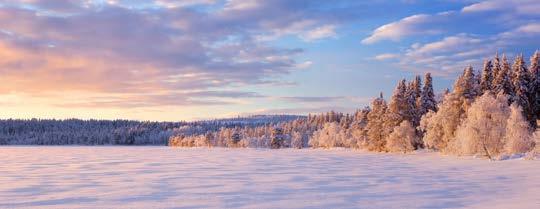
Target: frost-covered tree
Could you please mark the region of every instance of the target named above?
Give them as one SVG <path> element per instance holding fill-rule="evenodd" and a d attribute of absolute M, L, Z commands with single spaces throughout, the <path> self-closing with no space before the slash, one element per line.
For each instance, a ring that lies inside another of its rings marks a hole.
<path fill-rule="evenodd" d="M 394 127 L 398 126 L 403 120 L 408 120 L 412 119 L 409 100 L 407 97 L 407 86 L 405 80 L 401 80 L 396 87 L 391 98 L 386 112 L 384 118 L 384 135 L 387 136 L 393 131 Z"/>
<path fill-rule="evenodd" d="M 279 127 L 274 127 L 272 134 L 270 148 L 274 149 L 278 149 L 284 147 L 285 143 L 286 137 L 284 134 L 283 129 Z"/>
<path fill-rule="evenodd" d="M 490 91 L 492 90 L 493 74 L 492 69 L 492 65 L 491 61 L 487 60 L 484 63 L 481 75 L 480 85 L 480 89 L 482 93 L 487 92 L 485 91 Z"/>
<path fill-rule="evenodd" d="M 478 96 L 479 92 L 479 87 L 478 83 L 480 82 L 476 79 L 478 79 L 473 70 L 472 66 L 468 66 L 463 72 L 463 74 L 458 78 L 454 84 L 454 86 L 453 93 L 457 94 L 460 97 L 462 97 L 469 100 L 472 100 Z"/>
<path fill-rule="evenodd" d="M 530 87 L 531 80 L 522 55 L 516 56 L 516 58 L 512 68 L 514 74 L 513 79 L 514 93 L 513 101 L 523 108 L 524 115 L 529 123 L 536 123 L 535 119 L 532 109 L 533 109 L 530 102 L 530 96 L 532 93 Z"/>
<path fill-rule="evenodd" d="M 325 124 L 323 128 L 315 132 L 309 142 L 310 146 L 316 148 L 320 147 L 322 148 L 345 147 L 350 147 L 350 141 L 348 141 L 352 138 L 348 135 L 346 130 L 342 128 L 337 122 L 331 122 Z"/>
<path fill-rule="evenodd" d="M 500 67 L 501 68 L 497 74 L 493 82 L 493 90 L 496 94 L 501 92 L 509 96 L 510 103 L 514 96 L 514 89 L 511 78 L 511 71 L 510 66 L 507 59 L 505 55 L 503 53 L 502 63 Z"/>
<path fill-rule="evenodd" d="M 466 109 L 469 105 L 470 100 L 466 99 L 459 94 L 452 92 L 445 96 L 438 108 L 437 112 L 430 111 L 421 118 L 420 129 L 424 132 L 423 143 L 426 148 L 446 152 L 448 146 L 455 138 L 455 132 L 461 121 L 461 120 L 465 118 L 465 113 Z"/>
<path fill-rule="evenodd" d="M 437 109 L 437 101 L 436 103 L 433 87 L 431 74 L 430 73 L 426 73 L 425 75 L 423 89 L 421 93 L 418 106 L 419 110 L 418 114 L 419 114 L 420 117 L 430 111 L 436 111 Z"/>
<path fill-rule="evenodd" d="M 414 80 L 408 84 L 406 92 L 406 94 L 408 113 L 407 112 L 408 117 L 407 119 L 412 123 L 414 127 L 418 126 L 420 119 L 421 116 L 418 105 L 422 91 L 422 87 L 421 80 L 420 76 L 416 76 Z"/>
<path fill-rule="evenodd" d="M 540 119 L 540 52 L 536 51 L 530 60 L 530 65 L 529 69 L 531 81 L 530 84 L 531 89 L 531 93 L 530 97 L 531 105 L 533 108 L 533 114 L 535 115 L 535 119 Z"/>
<path fill-rule="evenodd" d="M 384 123 L 384 116 L 387 109 L 387 105 L 381 93 L 379 97 L 374 100 L 371 105 L 371 110 L 367 116 L 368 120 L 367 127 L 366 125 L 368 139 L 366 145 L 365 143 L 365 148 L 369 150 L 376 151 L 383 151 L 385 148 L 385 136 L 384 132 L 385 128 Z"/>
<path fill-rule="evenodd" d="M 525 153 L 533 149 L 534 142 L 531 136 L 529 123 L 527 121 L 524 117 L 522 112 L 522 108 L 515 103 L 511 105 L 510 111 L 510 115 L 507 121 L 506 131 L 504 139 L 505 141 L 505 150 L 507 154 Z"/>
<path fill-rule="evenodd" d="M 491 159 L 503 152 L 504 142 L 501 138 L 505 134 L 506 125 L 509 114 L 509 109 L 506 96 L 504 94 L 500 94 L 496 97 L 489 92 L 486 92 L 473 103 L 466 113 L 466 118 L 456 131 L 456 138 L 450 146 L 449 152 L 461 155 L 472 155 L 479 154 L 488 156 Z"/>
<path fill-rule="evenodd" d="M 387 137 L 386 142 L 386 147 L 388 151 L 393 152 L 401 152 L 406 153 L 414 150 L 414 146 L 413 146 L 416 142 L 416 133 L 414 127 L 409 122 L 405 120 L 400 125 L 395 127 L 393 132 Z"/>
<path fill-rule="evenodd" d="M 498 52 L 497 52 L 491 63 L 492 75 L 493 79 L 492 84 L 492 90 L 496 89 L 495 88 L 495 80 L 499 75 L 499 74 L 501 71 L 501 66 L 499 57 Z M 494 91 L 492 92 L 496 93 L 498 92 Z"/>
<path fill-rule="evenodd" d="M 309 139 L 307 135 L 304 133 L 300 131 L 294 131 L 291 135 L 291 147 L 294 148 L 300 149 L 306 146 L 307 146 L 308 140 Z"/>
<path fill-rule="evenodd" d="M 371 108 L 368 106 L 356 112 L 355 114 L 353 123 L 349 130 L 352 138 L 357 142 L 357 144 L 354 148 L 364 147 L 367 142 L 368 138 L 367 133 L 368 115 L 371 111 Z"/>

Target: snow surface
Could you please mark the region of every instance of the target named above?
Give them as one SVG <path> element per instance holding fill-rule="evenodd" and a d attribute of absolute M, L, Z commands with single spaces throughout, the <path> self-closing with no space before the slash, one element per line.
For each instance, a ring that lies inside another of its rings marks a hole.
<path fill-rule="evenodd" d="M 63 146 L 59 147 L 0 147 L 0 208 L 540 208 L 540 161 L 515 159 L 502 161 L 489 161 L 484 159 L 460 158 L 424 152 L 406 155 L 373 153 L 350 150 L 298 150 L 290 149 L 276 150 L 254 149 L 143 147 L 82 147 Z"/>

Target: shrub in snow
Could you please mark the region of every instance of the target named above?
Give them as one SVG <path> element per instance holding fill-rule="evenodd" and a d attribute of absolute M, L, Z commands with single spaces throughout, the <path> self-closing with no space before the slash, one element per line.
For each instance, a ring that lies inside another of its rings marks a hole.
<path fill-rule="evenodd" d="M 525 153 L 533 149 L 534 143 L 531 135 L 530 130 L 529 124 L 523 115 L 522 108 L 515 103 L 511 105 L 511 111 L 510 116 L 507 121 L 506 133 L 504 138 L 506 142 L 505 146 L 505 150 L 507 154 L 512 154 Z"/>
<path fill-rule="evenodd" d="M 491 159 L 492 157 L 497 156 L 503 152 L 504 142 L 501 136 L 505 135 L 506 124 L 509 116 L 509 110 L 506 96 L 499 94 L 496 99 L 489 91 L 476 100 L 467 111 L 466 118 L 456 131 L 456 139 L 450 146 L 450 151 L 455 154 L 472 155 L 477 154 L 486 155 Z"/>
<path fill-rule="evenodd" d="M 403 121 L 399 126 L 395 127 L 392 133 L 387 137 L 386 142 L 386 147 L 388 151 L 393 152 L 401 152 L 406 153 L 414 150 L 414 144 L 416 140 L 416 135 L 414 127 L 407 121 Z"/>

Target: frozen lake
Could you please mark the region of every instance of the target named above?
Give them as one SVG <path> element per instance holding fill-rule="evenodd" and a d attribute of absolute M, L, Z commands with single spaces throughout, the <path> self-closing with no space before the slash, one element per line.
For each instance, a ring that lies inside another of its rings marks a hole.
<path fill-rule="evenodd" d="M 493 162 L 485 160 L 444 156 L 434 153 L 419 153 L 408 155 L 371 153 L 348 150 L 273 150 L 205 148 L 186 149 L 163 147 L 0 147 L 0 208 L 540 208 L 540 161 L 512 160 Z"/>

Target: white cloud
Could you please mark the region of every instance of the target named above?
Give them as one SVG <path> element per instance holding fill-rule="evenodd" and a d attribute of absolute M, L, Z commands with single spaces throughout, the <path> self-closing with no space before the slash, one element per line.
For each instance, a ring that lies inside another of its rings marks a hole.
<path fill-rule="evenodd" d="M 318 27 L 314 29 L 308 31 L 301 35 L 299 37 L 305 41 L 313 41 L 321 39 L 330 38 L 336 37 L 337 35 L 335 31 L 336 26 L 332 25 L 323 25 L 325 26 Z"/>
<path fill-rule="evenodd" d="M 398 55 L 400 54 L 387 53 L 383 53 L 385 54 L 381 54 L 374 57 L 374 59 L 382 61 L 383 60 L 394 59 L 400 56 Z"/>
<path fill-rule="evenodd" d="M 434 21 L 434 16 L 425 14 L 417 14 L 402 19 L 398 21 L 394 22 L 381 26 L 374 31 L 370 36 L 362 40 L 362 44 L 371 44 L 383 40 L 388 40 L 397 41 L 406 36 L 420 34 L 432 34 L 439 33 L 441 30 L 429 29 L 423 29 L 422 25 Z"/>
<path fill-rule="evenodd" d="M 540 1 L 536 0 L 487 0 L 489 1 L 484 1 L 467 6 L 462 9 L 462 12 L 466 13 L 481 12 L 486 12 L 500 10 L 506 12 L 518 14 L 531 15 L 538 15 L 540 10 Z"/>

